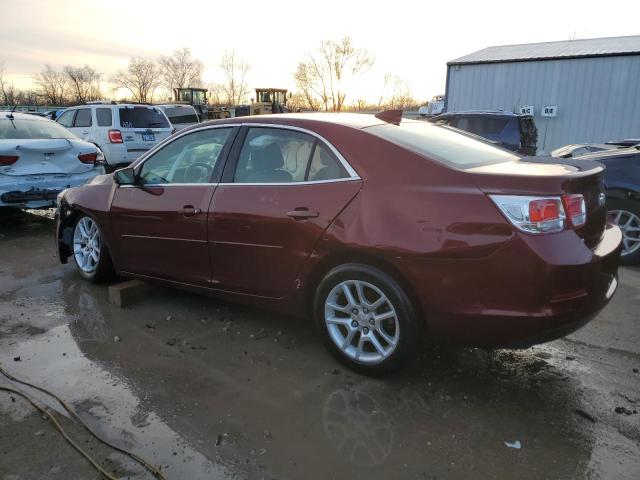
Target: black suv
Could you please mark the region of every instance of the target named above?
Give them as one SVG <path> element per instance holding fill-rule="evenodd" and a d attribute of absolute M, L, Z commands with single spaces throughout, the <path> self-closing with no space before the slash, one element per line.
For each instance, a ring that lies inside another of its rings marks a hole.
<path fill-rule="evenodd" d="M 496 112 L 485 111 L 479 112 L 448 112 L 432 117 L 428 121 L 440 125 L 447 125 L 481 136 L 502 147 L 525 156 L 535 156 L 537 149 L 537 130 L 533 117 L 529 115 L 517 115 L 513 113 L 500 111 Z"/>

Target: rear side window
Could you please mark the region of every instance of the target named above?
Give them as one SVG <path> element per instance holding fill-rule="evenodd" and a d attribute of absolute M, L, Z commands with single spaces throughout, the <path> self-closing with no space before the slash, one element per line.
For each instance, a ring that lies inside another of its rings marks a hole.
<path fill-rule="evenodd" d="M 91 109 L 78 109 L 74 124 L 75 127 L 90 127 L 92 123 Z"/>
<path fill-rule="evenodd" d="M 316 145 L 311 161 L 308 176 L 308 181 L 318 181 L 345 178 L 349 176 L 347 171 L 325 144 L 318 142 Z"/>
<path fill-rule="evenodd" d="M 287 183 L 304 181 L 312 151 L 316 141 L 315 137 L 304 133 L 286 129 L 264 128 L 250 128 L 241 151 L 235 173 L 234 182 L 239 183 Z"/>
<path fill-rule="evenodd" d="M 68 128 L 72 127 L 73 123 L 74 116 L 76 111 L 74 110 L 67 110 L 60 115 L 57 121 L 59 124 L 67 128 Z"/>
<path fill-rule="evenodd" d="M 112 127 L 112 112 L 110 108 L 97 108 L 96 113 L 97 125 L 104 127 Z"/>
<path fill-rule="evenodd" d="M 457 168 L 466 168 L 495 163 L 518 160 L 520 157 L 507 151 L 475 138 L 451 130 L 445 127 L 418 121 L 404 121 L 399 125 L 384 124 L 366 128 L 367 132 L 377 136 L 416 153 Z"/>
<path fill-rule="evenodd" d="M 159 128 L 169 128 L 169 124 L 164 114 L 157 108 L 139 107 L 124 107 L 119 108 L 120 124 L 121 128 L 144 128 L 148 129 Z"/>

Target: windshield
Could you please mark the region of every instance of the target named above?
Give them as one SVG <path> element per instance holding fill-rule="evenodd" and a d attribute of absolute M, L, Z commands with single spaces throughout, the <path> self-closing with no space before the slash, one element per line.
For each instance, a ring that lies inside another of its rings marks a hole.
<path fill-rule="evenodd" d="M 405 148 L 427 157 L 458 168 L 467 168 L 501 162 L 518 160 L 520 157 L 510 152 L 496 147 L 489 143 L 453 130 L 449 128 L 418 121 L 404 121 L 399 125 L 385 124 L 368 127 L 366 131 Z"/>
<path fill-rule="evenodd" d="M 165 113 L 169 119 L 173 124 L 177 124 L 198 123 L 198 118 L 194 110 L 190 108 L 172 107 L 174 108 L 165 108 Z"/>
<path fill-rule="evenodd" d="M 119 109 L 121 127 L 126 128 L 169 128 L 169 124 L 165 116 L 157 108 L 139 107 L 123 107 Z"/>
<path fill-rule="evenodd" d="M 0 120 L 0 139 L 77 139 L 77 137 L 60 125 L 51 121 L 24 119 L 13 119 L 5 118 Z"/>

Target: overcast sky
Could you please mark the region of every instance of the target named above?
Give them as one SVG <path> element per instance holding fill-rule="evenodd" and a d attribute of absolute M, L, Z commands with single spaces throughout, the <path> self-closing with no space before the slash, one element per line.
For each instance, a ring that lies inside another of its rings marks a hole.
<path fill-rule="evenodd" d="M 291 76 L 297 63 L 323 40 L 350 35 L 356 45 L 365 47 L 375 55 L 375 65 L 359 82 L 351 97 L 360 96 L 375 100 L 382 89 L 385 72 L 408 80 L 416 97 L 425 100 L 444 92 L 447 61 L 491 45 L 564 40 L 570 37 L 584 38 L 640 34 L 640 0 L 528 1 L 411 1 L 397 0 L 377 1 L 319 0 L 315 1 L 241 0 L 216 1 L 176 0 L 170 2 L 133 0 L 0 0 L 0 58 L 14 83 L 22 87 L 28 86 L 31 77 L 47 63 L 55 66 L 88 64 L 107 77 L 114 71 L 125 66 L 131 55 L 159 56 L 186 45 L 206 65 L 205 78 L 207 82 L 220 81 L 219 60 L 225 50 L 233 49 L 250 63 L 249 86 L 295 87 Z"/>

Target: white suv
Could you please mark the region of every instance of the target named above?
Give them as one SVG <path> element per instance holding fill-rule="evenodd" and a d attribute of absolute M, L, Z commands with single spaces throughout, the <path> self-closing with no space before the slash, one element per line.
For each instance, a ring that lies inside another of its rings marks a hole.
<path fill-rule="evenodd" d="M 109 172 L 128 165 L 149 149 L 172 134 L 174 130 L 163 111 L 155 106 L 143 104 L 119 104 L 115 102 L 90 102 L 86 104 L 68 108 L 55 120 L 81 139 L 96 145 L 101 149 L 105 157 L 105 170 Z"/>

